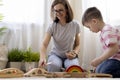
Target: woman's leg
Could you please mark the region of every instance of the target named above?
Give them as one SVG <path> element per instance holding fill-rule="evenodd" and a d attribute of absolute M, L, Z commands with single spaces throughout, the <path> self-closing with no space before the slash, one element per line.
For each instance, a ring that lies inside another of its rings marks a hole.
<path fill-rule="evenodd" d="M 77 65 L 80 66 L 79 63 L 79 62 L 78 58 L 75 58 L 71 60 L 67 59 L 64 61 L 64 66 L 66 69 L 71 66 L 73 65 Z"/>
<path fill-rule="evenodd" d="M 102 63 L 97 67 L 95 72 L 98 73 L 104 73 L 113 75 L 114 78 L 120 78 L 120 61 L 113 59 L 109 59 L 107 60 Z"/>
<path fill-rule="evenodd" d="M 48 63 L 51 62 L 53 62 L 47 66 L 48 73 L 49 72 L 60 72 L 62 67 L 62 61 L 59 57 L 54 54 L 53 54 L 49 56 L 48 59 Z"/>

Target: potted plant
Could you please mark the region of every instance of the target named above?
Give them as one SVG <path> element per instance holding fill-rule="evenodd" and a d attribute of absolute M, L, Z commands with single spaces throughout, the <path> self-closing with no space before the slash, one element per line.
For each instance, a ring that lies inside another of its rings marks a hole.
<path fill-rule="evenodd" d="M 39 57 L 39 52 L 33 52 L 30 47 L 29 49 L 23 52 L 23 56 L 24 66 L 25 67 L 24 71 L 26 72 L 33 68 L 34 68 L 38 67 Z"/>
<path fill-rule="evenodd" d="M 13 67 L 16 68 L 21 69 L 22 59 L 23 61 L 23 55 L 22 50 L 19 50 L 18 48 L 15 48 L 11 49 L 9 52 L 8 50 L 8 55 L 9 67 Z"/>

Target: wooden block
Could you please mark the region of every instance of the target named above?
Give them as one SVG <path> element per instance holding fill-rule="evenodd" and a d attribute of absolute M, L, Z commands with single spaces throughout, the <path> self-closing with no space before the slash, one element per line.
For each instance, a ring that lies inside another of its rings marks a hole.
<path fill-rule="evenodd" d="M 72 72 L 70 73 L 75 72 L 84 72 L 84 70 L 79 66 L 77 65 L 73 65 L 69 67 L 66 69 L 66 72 Z"/>
<path fill-rule="evenodd" d="M 108 74 L 96 73 L 90 73 L 92 74 L 88 74 L 87 77 L 92 77 L 105 78 L 112 78 L 112 75 Z"/>
<path fill-rule="evenodd" d="M 19 77 L 23 77 L 24 76 L 24 72 L 16 68 L 8 68 L 0 70 L 0 78 L 8 78 Z"/>
<path fill-rule="evenodd" d="M 65 78 L 66 76 L 66 78 L 71 76 L 72 75 L 65 73 L 67 72 L 48 72 L 47 74 L 46 72 L 44 76 L 48 78 Z"/>
<path fill-rule="evenodd" d="M 86 75 L 89 73 L 83 72 L 72 72 L 74 73 L 69 73 L 71 74 L 71 78 L 86 78 Z"/>
<path fill-rule="evenodd" d="M 34 68 L 24 74 L 25 77 L 29 77 L 40 76 L 44 76 L 45 72 L 46 74 L 47 72 L 45 69 L 41 68 Z"/>
<path fill-rule="evenodd" d="M 86 78 L 87 73 L 76 72 L 70 73 L 72 72 L 50 72 L 52 73 L 47 73 L 45 76 L 48 78 Z"/>

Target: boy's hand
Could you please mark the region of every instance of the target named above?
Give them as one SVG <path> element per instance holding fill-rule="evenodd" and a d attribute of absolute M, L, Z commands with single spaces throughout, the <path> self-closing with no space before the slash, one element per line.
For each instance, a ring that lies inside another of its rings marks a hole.
<path fill-rule="evenodd" d="M 97 58 L 95 58 L 95 59 L 91 61 L 91 65 L 95 67 L 96 67 L 102 62 L 101 59 Z"/>

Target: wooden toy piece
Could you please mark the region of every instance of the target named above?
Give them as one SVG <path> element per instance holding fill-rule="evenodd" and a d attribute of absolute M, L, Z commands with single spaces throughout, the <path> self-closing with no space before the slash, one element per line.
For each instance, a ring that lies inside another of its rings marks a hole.
<path fill-rule="evenodd" d="M 44 75 L 44 76 L 48 78 L 70 78 L 71 76 L 72 75 L 66 72 L 49 72 Z"/>
<path fill-rule="evenodd" d="M 84 72 L 72 72 L 71 74 L 70 72 L 71 78 L 86 78 L 86 77 L 88 73 Z"/>
<path fill-rule="evenodd" d="M 104 78 L 108 78 L 106 77 L 111 78 L 112 78 L 112 75 L 108 74 L 98 73 L 90 73 L 92 74 L 88 74 L 87 77 L 95 77 Z"/>
<path fill-rule="evenodd" d="M 50 78 L 87 78 L 85 77 L 89 74 L 88 73 L 84 72 L 71 72 L 73 73 L 69 72 L 50 72 L 46 74 L 45 77 Z"/>
<path fill-rule="evenodd" d="M 8 78 L 19 77 L 23 77 L 24 76 L 24 72 L 16 68 L 8 68 L 0 70 L 0 78 Z"/>
<path fill-rule="evenodd" d="M 76 65 L 74 65 L 70 66 L 70 67 L 66 69 L 66 72 L 84 72 L 84 71 L 81 67 Z"/>
<path fill-rule="evenodd" d="M 44 76 L 45 72 L 46 73 L 48 72 L 43 68 L 34 68 L 32 69 L 23 75 L 26 77 L 39 76 Z"/>

